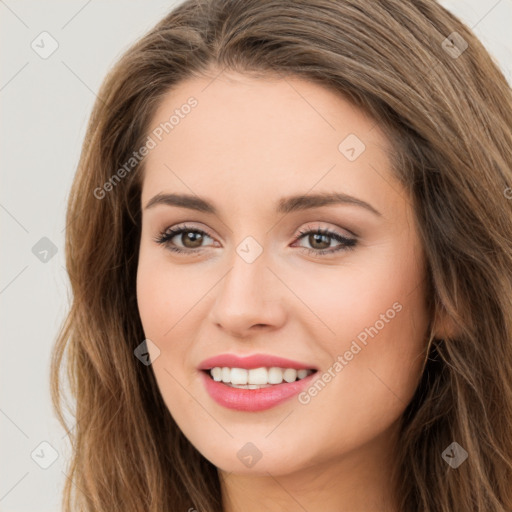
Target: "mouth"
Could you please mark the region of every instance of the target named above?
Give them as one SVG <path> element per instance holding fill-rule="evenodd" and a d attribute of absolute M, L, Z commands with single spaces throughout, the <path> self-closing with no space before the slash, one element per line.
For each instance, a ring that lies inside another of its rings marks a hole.
<path fill-rule="evenodd" d="M 309 386 L 318 371 L 316 369 L 273 367 L 262 367 L 249 369 L 234 367 L 212 367 L 200 371 L 203 383 L 208 394 L 215 402 L 223 407 L 237 411 L 250 412 L 257 412 L 266 410 L 276 406 L 292 398 Z"/>
<path fill-rule="evenodd" d="M 290 383 L 302 380 L 316 372 L 316 369 L 269 367 L 252 368 L 252 369 L 224 367 L 217 366 L 209 369 L 202 370 L 211 380 L 222 383 L 230 387 L 240 389 L 249 389 L 253 390 L 276 386 L 285 383 Z"/>

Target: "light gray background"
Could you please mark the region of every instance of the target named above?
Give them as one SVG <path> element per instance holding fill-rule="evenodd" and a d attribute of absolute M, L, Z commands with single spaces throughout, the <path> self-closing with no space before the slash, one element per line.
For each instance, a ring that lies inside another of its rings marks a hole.
<path fill-rule="evenodd" d="M 57 332 L 69 304 L 69 292 L 63 252 L 66 200 L 78 160 L 88 118 L 99 86 L 110 67 L 134 40 L 146 32 L 177 3 L 171 0 L 133 1 L 120 0 L 36 1 L 0 0 L 0 45 L 2 56 L 0 72 L 1 132 L 2 183 L 0 190 L 0 216 L 2 240 L 0 284 L 1 367 L 0 376 L 0 512 L 58 511 L 69 450 L 68 439 L 52 413 L 49 391 L 49 356 Z M 442 4 L 449 8 L 473 29 L 500 65 L 507 79 L 512 83 L 512 0 L 443 0 Z M 58 42 L 58 48 L 48 59 L 42 59 L 30 46 L 44 30 Z M 43 263 L 31 250 L 45 236 L 56 246 L 56 254 Z M 46 470 L 36 463 L 51 462 L 51 448 L 38 445 L 45 440 L 56 450 L 58 457 Z"/>

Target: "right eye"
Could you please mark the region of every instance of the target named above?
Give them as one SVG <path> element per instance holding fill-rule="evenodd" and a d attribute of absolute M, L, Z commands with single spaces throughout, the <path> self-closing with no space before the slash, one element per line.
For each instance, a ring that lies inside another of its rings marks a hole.
<path fill-rule="evenodd" d="M 167 228 L 163 231 L 154 239 L 156 243 L 163 245 L 171 251 L 179 253 L 196 252 L 202 249 L 201 243 L 204 241 L 205 237 L 211 238 L 206 232 L 200 229 L 184 225 L 173 228 Z M 182 245 L 177 245 L 171 241 L 175 238 L 180 241 Z"/>

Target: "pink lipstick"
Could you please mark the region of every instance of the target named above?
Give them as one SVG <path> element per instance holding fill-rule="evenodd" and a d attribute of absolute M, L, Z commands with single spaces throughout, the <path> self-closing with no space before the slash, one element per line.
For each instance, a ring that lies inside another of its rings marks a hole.
<path fill-rule="evenodd" d="M 224 407 L 240 411 L 255 412 L 269 409 L 298 394 L 310 384 L 317 370 L 314 366 L 297 361 L 275 356 L 262 354 L 256 354 L 246 357 L 240 357 L 233 354 L 224 354 L 204 360 L 198 367 L 206 390 L 213 400 Z"/>

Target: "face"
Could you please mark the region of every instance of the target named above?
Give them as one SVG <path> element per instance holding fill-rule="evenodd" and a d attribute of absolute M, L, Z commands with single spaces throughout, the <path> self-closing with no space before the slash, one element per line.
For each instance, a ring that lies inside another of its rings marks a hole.
<path fill-rule="evenodd" d="M 340 96 L 316 84 L 296 78 L 275 79 L 225 73 L 215 78 L 194 78 L 180 84 L 165 97 L 151 123 L 153 144 L 146 158 L 141 203 L 143 214 L 137 280 L 138 306 L 159 389 L 171 415 L 192 444 L 219 469 L 239 473 L 282 475 L 345 457 L 373 444 L 393 428 L 413 395 L 422 370 L 428 321 L 424 292 L 424 256 L 415 227 L 411 203 L 392 173 L 387 151 L 393 151 L 380 127 Z"/>

